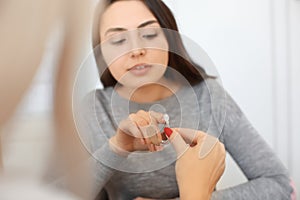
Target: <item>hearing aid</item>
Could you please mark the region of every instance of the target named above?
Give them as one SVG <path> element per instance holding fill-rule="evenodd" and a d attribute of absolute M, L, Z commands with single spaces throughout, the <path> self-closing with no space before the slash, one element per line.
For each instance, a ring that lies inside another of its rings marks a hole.
<path fill-rule="evenodd" d="M 170 128 L 169 119 L 170 119 L 168 114 L 164 114 L 163 117 L 163 118 L 165 122 L 165 126 L 164 124 L 163 131 L 165 127 L 166 127 Z M 166 132 L 162 132 L 162 139 L 161 144 L 163 145 L 169 143 L 169 141 L 165 133 Z"/>

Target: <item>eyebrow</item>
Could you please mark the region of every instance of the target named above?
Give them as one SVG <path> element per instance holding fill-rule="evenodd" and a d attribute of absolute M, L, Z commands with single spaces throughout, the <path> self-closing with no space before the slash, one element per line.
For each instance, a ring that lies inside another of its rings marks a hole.
<path fill-rule="evenodd" d="M 105 36 L 106 35 L 111 32 L 118 32 L 125 31 L 128 29 L 122 28 L 117 27 L 115 28 L 110 28 L 105 32 Z M 156 20 L 151 20 L 144 22 L 137 27 L 137 28 L 141 28 L 152 24 L 154 23 L 158 23 L 158 21 Z"/>

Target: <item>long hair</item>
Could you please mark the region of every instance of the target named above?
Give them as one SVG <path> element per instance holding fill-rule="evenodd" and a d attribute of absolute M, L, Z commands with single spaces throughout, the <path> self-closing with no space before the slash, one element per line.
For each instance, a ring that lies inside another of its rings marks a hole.
<path fill-rule="evenodd" d="M 141 0 L 145 5 L 155 17 L 160 25 L 163 29 L 169 46 L 169 55 L 168 66 L 173 68 L 183 75 L 186 80 L 192 85 L 194 85 L 208 78 L 214 78 L 213 76 L 209 76 L 204 70 L 204 69 L 194 62 L 188 54 L 183 44 L 182 40 L 178 31 L 178 27 L 175 19 L 173 14 L 169 8 L 160 0 Z M 101 74 L 100 79 L 104 87 L 114 86 L 117 82 L 110 72 L 103 58 L 100 46 L 100 37 L 99 33 L 100 27 L 100 22 L 101 16 L 107 7 L 115 2 L 120 1 L 120 0 L 102 0 L 97 6 L 94 18 L 92 34 L 92 42 L 94 54 L 99 73 Z"/>

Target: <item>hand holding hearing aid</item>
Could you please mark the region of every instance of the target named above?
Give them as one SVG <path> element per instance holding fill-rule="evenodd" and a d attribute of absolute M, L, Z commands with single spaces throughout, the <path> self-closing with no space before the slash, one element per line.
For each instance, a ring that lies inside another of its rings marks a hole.
<path fill-rule="evenodd" d="M 136 113 L 130 114 L 128 118 L 124 120 L 120 123 L 115 136 L 110 139 L 110 143 L 116 147 L 128 152 L 131 152 L 139 150 L 145 150 L 149 149 L 150 151 L 154 151 L 161 150 L 162 146 L 160 146 L 162 141 L 162 137 L 159 129 L 158 128 L 158 124 L 164 124 L 165 122 L 163 118 L 163 114 L 152 111 L 148 112 L 141 110 Z"/>
<path fill-rule="evenodd" d="M 224 146 L 218 139 L 203 132 L 190 129 L 175 129 L 165 128 L 165 132 L 178 155 L 175 170 L 180 193 L 180 199 L 186 200 L 187 199 L 199 199 L 203 200 L 210 199 L 212 193 L 225 168 L 225 156 L 226 154 Z M 187 146 L 186 140 L 192 144 Z"/>

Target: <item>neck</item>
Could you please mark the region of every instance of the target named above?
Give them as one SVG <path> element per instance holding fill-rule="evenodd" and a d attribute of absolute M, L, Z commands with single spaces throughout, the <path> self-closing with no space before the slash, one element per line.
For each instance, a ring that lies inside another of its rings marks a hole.
<path fill-rule="evenodd" d="M 172 82 L 165 79 L 155 83 L 147 84 L 135 89 L 126 87 L 124 86 L 120 86 L 117 90 L 120 95 L 135 102 L 142 103 L 147 103 L 160 100 L 168 97 L 171 96 L 178 90 L 179 86 L 173 82 Z"/>

